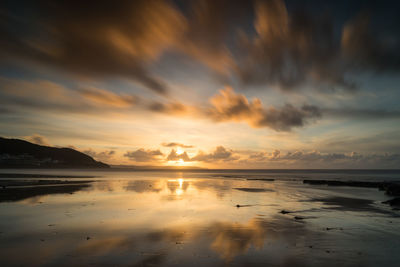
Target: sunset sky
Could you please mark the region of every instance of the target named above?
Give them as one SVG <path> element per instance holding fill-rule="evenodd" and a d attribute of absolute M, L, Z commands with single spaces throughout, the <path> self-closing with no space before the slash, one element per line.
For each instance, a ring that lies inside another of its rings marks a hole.
<path fill-rule="evenodd" d="M 0 2 L 0 136 L 24 139 L 38 144 L 74 148 L 108 164 L 190 166 L 213 168 L 400 168 L 400 1 L 235 1 L 231 0 L 167 1 L 158 0 L 128 1 L 6 1 Z"/>

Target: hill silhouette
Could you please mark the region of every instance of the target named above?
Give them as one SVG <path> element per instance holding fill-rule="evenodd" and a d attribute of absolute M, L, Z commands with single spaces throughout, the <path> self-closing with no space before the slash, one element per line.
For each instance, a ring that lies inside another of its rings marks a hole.
<path fill-rule="evenodd" d="M 0 137 L 0 168 L 109 168 L 109 165 L 95 160 L 91 157 L 83 153 L 70 148 L 61 148 L 38 145 L 19 139 L 9 139 Z"/>

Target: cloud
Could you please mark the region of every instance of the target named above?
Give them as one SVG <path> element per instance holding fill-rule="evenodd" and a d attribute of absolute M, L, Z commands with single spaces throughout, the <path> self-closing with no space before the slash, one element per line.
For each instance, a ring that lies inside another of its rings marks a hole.
<path fill-rule="evenodd" d="M 201 151 L 195 156 L 190 160 L 193 161 L 197 161 L 208 162 L 212 163 L 218 161 L 231 161 L 238 160 L 239 158 L 233 154 L 232 150 L 229 150 L 222 146 L 217 146 L 214 152 L 208 154 Z"/>
<path fill-rule="evenodd" d="M 186 151 L 181 153 L 179 153 L 174 149 L 172 149 L 166 159 L 168 161 L 177 161 L 182 160 L 186 162 L 193 162 L 197 161 L 200 162 L 213 163 L 223 161 L 225 162 L 238 160 L 239 158 L 238 156 L 234 155 L 233 151 L 222 146 L 218 146 L 214 151 L 210 153 L 206 153 L 200 150 L 194 157 L 189 157 L 189 156 Z"/>
<path fill-rule="evenodd" d="M 187 18 L 187 30 L 184 36 L 177 46 L 177 50 L 192 57 L 196 60 L 202 63 L 219 75 L 223 76 L 227 76 L 234 63 L 234 59 L 232 54 L 228 47 L 227 42 L 230 33 L 237 23 L 242 22 L 246 11 L 251 11 L 251 3 L 246 1 L 212 0 L 204 0 L 200 1 L 192 1 Z"/>
<path fill-rule="evenodd" d="M 169 161 L 177 161 L 182 160 L 186 162 L 192 161 L 191 160 L 186 151 L 180 154 L 179 155 L 175 149 L 172 149 L 166 160 Z"/>
<path fill-rule="evenodd" d="M 96 103 L 104 107 L 104 106 L 123 107 L 130 107 L 138 103 L 138 97 L 132 95 L 128 95 L 126 94 L 120 95 L 113 93 L 113 92 L 101 89 L 91 87 L 93 88 L 83 88 L 79 90 L 80 94 L 85 98 L 94 103 Z"/>
<path fill-rule="evenodd" d="M 83 151 L 83 153 L 88 155 L 92 157 L 96 160 L 100 161 L 104 161 L 106 162 L 112 158 L 115 154 L 115 151 L 113 150 L 108 150 L 97 152 L 91 149 L 90 149 Z"/>
<path fill-rule="evenodd" d="M 40 110 L 52 110 L 77 112 L 81 112 L 87 110 L 87 106 L 77 93 L 72 90 L 69 90 L 62 86 L 56 83 L 44 80 L 27 81 L 21 80 L 9 79 L 0 77 L 0 83 L 1 87 L 0 94 L 1 96 L 0 101 L 2 105 L 11 107 L 15 106 L 32 108 Z"/>
<path fill-rule="evenodd" d="M 330 20 L 326 18 L 319 20 L 306 13 L 297 13 L 290 15 L 287 10 L 284 2 L 279 0 L 257 1 L 255 7 L 255 17 L 254 26 L 256 30 L 256 37 L 250 39 L 245 35 L 241 35 L 241 44 L 243 56 L 239 61 L 237 68 L 238 75 L 244 84 L 263 84 L 276 85 L 284 89 L 293 89 L 308 82 L 315 84 L 339 85 L 350 89 L 354 86 L 345 81 L 343 72 L 336 65 L 339 52 L 333 41 L 333 27 Z"/>
<path fill-rule="evenodd" d="M 341 48 L 343 56 L 350 61 L 348 63 L 351 67 L 363 69 L 366 68 L 382 71 L 391 71 L 395 70 L 398 71 L 400 66 L 400 54 L 398 48 L 400 39 L 393 39 L 389 41 L 385 38 L 379 38 L 379 36 L 371 31 L 370 22 L 370 17 L 367 13 L 363 12 L 348 22 L 343 28 L 341 40 Z"/>
<path fill-rule="evenodd" d="M 119 114 L 123 115 L 130 114 L 137 110 L 141 110 L 179 117 L 189 117 L 193 119 L 207 118 L 215 122 L 244 122 L 255 128 L 265 127 L 278 131 L 289 131 L 295 127 L 301 127 L 323 116 L 330 117 L 380 120 L 385 119 L 400 119 L 400 112 L 396 110 L 376 109 L 329 108 L 321 108 L 311 105 L 305 105 L 298 107 L 288 104 L 281 107 L 264 107 L 260 100 L 256 98 L 250 101 L 244 95 L 238 94 L 231 88 L 227 87 L 211 98 L 208 103 L 201 105 L 192 105 L 173 100 L 161 102 L 138 97 L 131 94 L 120 94 L 100 88 L 82 86 L 75 89 L 66 87 L 60 84 L 45 80 L 35 80 L 31 81 L 11 79 L 0 77 L 0 103 L 3 109 L 7 110 L 4 115 L 23 110 L 33 110 L 41 112 L 84 114 L 89 114 L 93 116 L 103 116 L 109 114 Z M 164 145 L 168 147 L 179 146 L 183 148 L 190 148 L 186 145 L 172 142 Z"/>
<path fill-rule="evenodd" d="M 4 78 L 0 77 L 0 103 L 9 109 L 19 110 L 21 108 L 27 108 L 42 111 L 82 113 L 89 113 L 94 115 L 103 114 L 110 112 L 122 112 L 125 114 L 127 110 L 132 110 L 135 108 L 154 112 L 172 114 L 185 114 L 187 107 L 179 102 L 156 102 L 143 99 L 131 94 L 120 94 L 104 89 L 92 87 L 80 87 L 76 89 L 66 87 L 60 84 L 45 80 L 37 80 L 29 81 Z"/>
<path fill-rule="evenodd" d="M 156 92 L 163 94 L 167 92 L 166 84 L 148 72 L 146 65 L 158 59 L 162 53 L 176 42 L 186 29 L 185 17 L 168 1 L 158 0 L 140 0 L 138 1 L 120 1 L 112 5 L 107 1 L 99 1 L 95 3 L 88 1 L 79 2 L 75 1 L 58 1 L 54 3 L 50 1 L 41 1 L 35 4 L 36 17 L 41 18 L 34 21 L 14 19 L 15 16 L 4 15 L 1 20 L 0 31 L 5 38 L 1 45 L 2 56 L 17 58 L 51 66 L 82 76 L 97 78 L 122 77 L 133 79 Z M 35 36 L 28 35 L 20 32 L 36 32 Z M 16 24 L 21 30 L 15 31 Z"/>
<path fill-rule="evenodd" d="M 168 102 L 166 103 L 154 101 L 147 106 L 147 109 L 154 112 L 167 114 L 178 115 L 183 115 L 187 113 L 188 111 L 188 106 L 179 102 Z"/>
<path fill-rule="evenodd" d="M 30 142 L 36 144 L 44 146 L 51 146 L 51 145 L 47 138 L 41 135 L 35 134 L 34 134 L 30 136 L 27 136 L 24 138 L 25 140 Z"/>
<path fill-rule="evenodd" d="M 167 52 L 178 52 L 189 56 L 225 78 L 239 81 L 245 85 L 275 85 L 285 89 L 296 89 L 302 87 L 344 88 L 351 91 L 358 86 L 346 75 L 361 70 L 399 70 L 400 54 L 398 48 L 399 38 L 385 28 L 375 33 L 369 23 L 369 17 L 363 13 L 344 25 L 335 25 L 329 14 L 295 9 L 287 10 L 284 0 L 256 1 L 204 0 L 187 2 L 180 10 L 172 1 L 156 0 L 119 1 L 111 6 L 108 1 L 80 1 L 59 1 L 55 3 L 44 0 L 37 3 L 25 3 L 24 13 L 4 5 L 0 16 L 0 33 L 3 38 L 0 47 L 0 55 L 5 62 L 24 64 L 34 62 L 88 78 L 102 79 L 111 78 L 126 78 L 134 80 L 160 94 L 166 94 L 168 90 L 166 83 L 148 70 Z M 249 26 L 249 20 L 254 13 L 253 30 Z M 343 30 L 339 37 L 336 29 Z"/>
<path fill-rule="evenodd" d="M 260 100 L 256 98 L 252 101 L 249 101 L 244 95 L 236 94 L 231 87 L 227 87 L 223 90 L 220 90 L 218 95 L 215 96 L 210 100 L 212 107 L 206 111 L 209 117 L 216 121 L 234 121 L 239 122 L 243 121 L 247 122 L 250 126 L 258 128 L 261 127 L 268 127 L 274 130 L 281 131 L 289 131 L 291 128 L 304 126 L 308 120 L 319 118 L 321 114 L 318 107 L 309 105 L 305 105 L 301 108 L 297 108 L 289 104 L 287 104 L 280 109 L 272 107 L 268 108 L 264 108 Z"/>
<path fill-rule="evenodd" d="M 316 12 L 308 12 L 301 10 L 288 11 L 283 0 L 273 0 L 269 1 L 257 1 L 255 5 L 255 14 L 254 27 L 257 34 L 253 37 L 243 32 L 239 35 L 239 50 L 235 71 L 241 82 L 246 85 L 270 85 L 289 90 L 296 90 L 303 87 L 331 89 L 340 88 L 347 90 L 354 90 L 358 86 L 348 76 L 360 71 L 373 70 L 398 70 L 400 63 L 400 54 L 398 48 L 399 40 L 392 35 L 389 41 L 375 33 L 371 33 L 368 16 L 360 15 L 343 26 L 341 36 L 338 41 L 335 29 L 339 25 L 334 25 L 333 20 L 329 15 Z"/>
<path fill-rule="evenodd" d="M 139 149 L 135 151 L 127 151 L 124 155 L 124 157 L 126 157 L 130 159 L 131 160 L 138 162 L 150 162 L 159 161 L 161 156 L 165 155 L 159 150 L 146 150 L 142 148 Z"/>
<path fill-rule="evenodd" d="M 373 120 L 394 119 L 399 119 L 400 117 L 400 111 L 398 110 L 375 109 L 359 109 L 343 108 L 339 108 L 333 109 L 325 108 L 321 110 L 321 111 L 328 116 L 344 118 L 348 118 L 367 119 Z"/>
<path fill-rule="evenodd" d="M 335 167 L 339 166 L 346 167 L 350 166 L 367 168 L 389 166 L 396 166 L 396 164 L 400 163 L 400 154 L 396 153 L 383 153 L 379 154 L 377 153 L 361 154 L 356 152 L 342 153 L 323 153 L 319 151 L 302 151 L 300 150 L 292 152 L 282 153 L 278 150 L 274 150 L 273 152 L 261 152 L 253 153 L 246 159 L 241 161 L 241 163 L 270 163 L 289 164 L 294 167 L 297 164 L 306 164 L 302 166 L 326 167 L 326 166 Z"/>
<path fill-rule="evenodd" d="M 181 143 L 171 142 L 169 143 L 162 143 L 162 146 L 167 147 L 175 147 L 188 148 L 192 148 L 195 146 L 190 145 L 186 145 Z"/>

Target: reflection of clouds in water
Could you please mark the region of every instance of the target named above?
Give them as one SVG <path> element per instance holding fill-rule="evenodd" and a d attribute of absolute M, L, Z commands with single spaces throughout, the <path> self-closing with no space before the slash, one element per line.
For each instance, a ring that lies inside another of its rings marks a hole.
<path fill-rule="evenodd" d="M 230 261 L 236 256 L 247 253 L 247 252 L 251 246 L 259 250 L 263 249 L 265 241 L 272 242 L 283 242 L 294 243 L 303 236 L 311 233 L 306 228 L 304 224 L 300 224 L 286 218 L 278 216 L 274 216 L 268 219 L 253 218 L 248 222 L 243 224 L 227 222 L 219 222 L 212 225 L 209 227 L 210 234 L 214 241 L 212 242 L 211 247 L 216 252 L 225 260 Z"/>
<path fill-rule="evenodd" d="M 135 264 L 132 266 L 136 267 L 150 266 L 158 266 L 164 262 L 166 260 L 167 256 L 165 253 L 157 253 L 155 254 L 146 256 L 146 257 Z"/>
<path fill-rule="evenodd" d="M 162 188 L 159 181 L 149 180 L 135 180 L 133 181 L 129 181 L 127 185 L 124 188 L 125 190 L 132 191 L 139 193 L 148 192 L 159 192 L 163 189 Z"/>
<path fill-rule="evenodd" d="M 235 181 L 223 180 L 202 180 L 178 178 L 179 179 L 173 179 L 165 180 L 167 179 L 147 180 L 135 180 L 98 182 L 94 183 L 92 187 L 88 190 L 97 191 L 95 190 L 112 192 L 121 191 L 127 191 L 139 193 L 157 193 L 161 194 L 164 201 L 183 199 L 183 196 L 189 192 L 187 191 L 191 188 L 196 191 L 201 191 L 214 192 L 219 199 L 223 198 L 226 192 L 230 191 Z"/>
<path fill-rule="evenodd" d="M 180 178 L 181 179 L 174 180 L 170 180 L 167 182 L 167 186 L 171 193 L 174 194 L 180 195 L 186 191 L 190 185 L 188 181 L 185 180 Z"/>
<path fill-rule="evenodd" d="M 285 244 L 296 243 L 301 247 L 301 242 L 306 238 L 313 239 L 313 232 L 306 229 L 305 224 L 300 224 L 281 216 L 274 216 L 268 219 L 254 218 L 245 223 L 233 223 L 229 221 L 223 221 L 201 224 L 184 224 L 162 229 L 155 230 L 138 228 L 126 228 L 117 230 L 112 228 L 81 228 L 58 233 L 57 238 L 50 239 L 48 235 L 44 236 L 47 241 L 40 243 L 39 239 L 44 237 L 37 232 L 30 235 L 22 234 L 19 239 L 14 237 L 15 242 L 10 242 L 4 252 L 9 254 L 18 251 L 27 250 L 26 259 L 23 259 L 24 265 L 40 265 L 51 260 L 51 255 L 60 255 L 56 262 L 71 266 L 77 264 L 83 266 L 95 263 L 118 265 L 145 266 L 172 263 L 172 260 L 179 260 L 182 265 L 204 266 L 201 261 L 193 261 L 194 256 L 209 255 L 212 250 L 220 257 L 213 259 L 214 264 L 221 260 L 229 263 L 237 256 L 246 254 L 251 247 L 263 251 L 262 263 L 278 265 L 293 255 L 290 251 L 278 244 Z M 276 242 L 272 251 L 264 247 L 265 242 Z M 248 259 L 260 264 L 259 259 L 253 257 Z M 295 262 L 300 263 L 304 259 L 296 257 Z M 87 235 L 91 236 L 90 240 L 85 240 Z M 244 258 L 238 258 L 239 263 Z M 39 242 L 40 246 L 35 246 Z"/>
<path fill-rule="evenodd" d="M 211 233 L 214 239 L 213 243 L 211 244 L 211 248 L 217 252 L 223 259 L 228 260 L 233 259 L 236 255 L 244 253 L 248 250 L 251 245 L 258 249 L 262 249 L 266 235 L 267 230 L 264 226 L 260 220 L 251 220 L 248 224 L 244 225 L 240 224 L 228 223 L 217 223 L 210 227 Z"/>
<path fill-rule="evenodd" d="M 179 228 L 166 229 L 158 231 L 154 231 L 147 234 L 147 239 L 153 242 L 167 241 L 168 242 L 180 242 L 184 238 L 187 236 L 187 230 L 182 230 L 186 228 L 184 227 L 181 228 L 177 229 Z"/>
<path fill-rule="evenodd" d="M 128 191 L 133 191 L 137 193 L 146 193 L 151 192 L 158 193 L 162 194 L 161 200 L 172 201 L 181 199 L 191 185 L 190 181 L 185 180 L 181 178 L 174 180 L 166 180 L 162 179 L 160 180 L 137 180 L 128 182 L 124 189 Z"/>
<path fill-rule="evenodd" d="M 204 179 L 206 180 L 201 180 L 195 181 L 191 184 L 195 187 L 200 191 L 205 190 L 210 191 L 210 190 L 215 192 L 217 197 L 217 198 L 221 199 L 224 197 L 225 193 L 231 190 L 233 181 L 225 180 L 214 180 Z"/>
<path fill-rule="evenodd" d="M 79 245 L 76 250 L 76 254 L 80 256 L 85 255 L 89 255 L 96 254 L 100 255 L 109 254 L 116 250 L 120 250 L 118 251 L 132 249 L 135 247 L 135 238 L 129 237 L 117 236 L 112 237 L 108 237 L 101 239 L 93 239 L 87 242 L 84 242 Z"/>
<path fill-rule="evenodd" d="M 208 246 L 220 256 L 220 258 L 226 261 L 231 261 L 235 257 L 241 254 L 246 254 L 250 247 L 254 247 L 258 250 L 262 250 L 264 246 L 265 241 L 272 242 L 286 242 L 290 244 L 295 244 L 298 239 L 302 239 L 304 236 L 313 233 L 307 230 L 305 224 L 300 224 L 292 220 L 279 216 L 274 216 L 269 219 L 254 218 L 246 223 L 216 222 L 200 227 L 192 225 L 181 226 L 152 232 L 147 235 L 148 240 L 155 242 L 177 243 L 186 242 L 198 242 L 200 245 L 200 239 L 206 239 L 207 241 L 204 245 Z"/>

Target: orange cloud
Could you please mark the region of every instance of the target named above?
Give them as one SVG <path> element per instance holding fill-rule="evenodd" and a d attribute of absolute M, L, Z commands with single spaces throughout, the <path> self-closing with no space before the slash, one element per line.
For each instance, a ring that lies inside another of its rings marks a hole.
<path fill-rule="evenodd" d="M 314 106 L 304 105 L 301 109 L 288 104 L 279 109 L 272 107 L 268 108 L 264 108 L 260 100 L 256 98 L 252 101 L 249 101 L 244 95 L 236 94 L 231 87 L 227 87 L 223 90 L 220 90 L 218 95 L 214 96 L 210 101 L 213 106 L 207 110 L 209 116 L 216 121 L 227 121 L 246 122 L 253 127 L 267 127 L 279 131 L 287 131 L 294 127 L 299 127 L 304 125 L 308 119 L 317 118 L 320 116 L 319 109 Z"/>
<path fill-rule="evenodd" d="M 182 160 L 186 162 L 191 161 L 191 160 L 186 151 L 180 154 L 179 155 L 175 149 L 172 149 L 170 153 L 167 158 L 167 161 L 177 161 Z"/>

